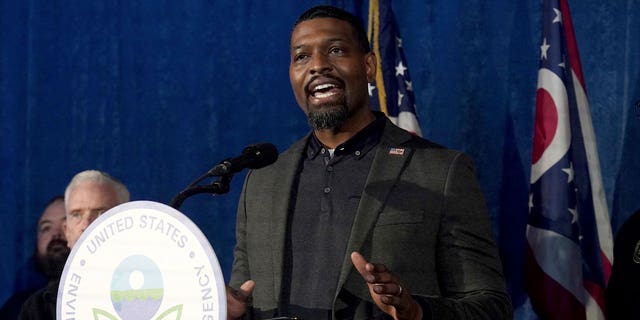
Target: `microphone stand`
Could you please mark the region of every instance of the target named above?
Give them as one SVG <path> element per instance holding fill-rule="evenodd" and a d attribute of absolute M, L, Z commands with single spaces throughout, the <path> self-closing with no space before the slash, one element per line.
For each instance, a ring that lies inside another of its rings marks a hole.
<path fill-rule="evenodd" d="M 177 194 L 171 201 L 169 205 L 177 210 L 187 198 L 192 196 L 196 194 L 207 193 L 218 195 L 227 193 L 230 189 L 229 185 L 233 174 L 228 174 L 220 175 L 218 180 L 211 183 L 207 185 L 199 185 L 198 183 L 211 175 L 209 171 L 187 186 L 184 190 Z"/>

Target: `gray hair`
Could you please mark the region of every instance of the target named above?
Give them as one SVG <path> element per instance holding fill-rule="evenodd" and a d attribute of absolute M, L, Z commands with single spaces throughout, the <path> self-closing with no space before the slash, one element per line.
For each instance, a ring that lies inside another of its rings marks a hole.
<path fill-rule="evenodd" d="M 127 188 L 124 184 L 114 177 L 104 172 L 96 170 L 85 170 L 75 175 L 69 183 L 66 188 L 64 196 L 65 202 L 67 201 L 71 190 L 80 184 L 84 182 L 92 182 L 100 184 L 104 184 L 109 185 L 115 189 L 118 200 L 118 202 L 123 203 L 130 201 L 130 194 Z"/>

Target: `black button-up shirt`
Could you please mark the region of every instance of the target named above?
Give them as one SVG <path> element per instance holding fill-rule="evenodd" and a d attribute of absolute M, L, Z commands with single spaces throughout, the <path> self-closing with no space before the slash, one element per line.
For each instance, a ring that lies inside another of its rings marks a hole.
<path fill-rule="evenodd" d="M 331 319 L 332 304 L 352 225 L 375 153 L 375 147 L 379 141 L 386 122 L 385 116 L 379 116 L 376 120 L 331 152 L 313 135 L 309 139 L 301 165 L 297 183 L 294 189 L 292 208 L 288 224 L 281 311 L 281 315 L 300 317 L 305 320 L 316 319 Z"/>

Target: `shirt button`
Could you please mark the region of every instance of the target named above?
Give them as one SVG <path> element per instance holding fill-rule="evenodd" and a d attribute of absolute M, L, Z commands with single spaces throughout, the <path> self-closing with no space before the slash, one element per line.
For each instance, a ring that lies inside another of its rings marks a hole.
<path fill-rule="evenodd" d="M 334 170 L 333 166 L 327 166 L 327 171 L 332 172 Z"/>
<path fill-rule="evenodd" d="M 326 153 L 326 149 L 322 148 L 321 150 L 321 154 L 325 154 Z"/>
<path fill-rule="evenodd" d="M 331 192 L 331 188 L 330 187 L 326 187 L 323 189 L 324 193 L 330 193 Z"/>
<path fill-rule="evenodd" d="M 355 155 L 358 156 L 362 155 L 360 154 L 362 153 L 358 150 L 359 151 L 355 151 Z"/>

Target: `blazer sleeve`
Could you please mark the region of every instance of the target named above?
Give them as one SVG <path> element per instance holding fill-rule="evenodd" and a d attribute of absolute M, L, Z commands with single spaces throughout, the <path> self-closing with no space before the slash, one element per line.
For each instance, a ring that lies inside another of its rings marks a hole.
<path fill-rule="evenodd" d="M 488 212 L 482 191 L 477 180 L 474 164 L 471 159 L 462 153 L 458 153 L 452 161 L 443 186 L 444 202 L 441 215 L 436 253 L 437 275 L 441 293 L 439 297 L 419 296 L 414 297 L 422 307 L 425 319 L 512 319 L 513 313 L 511 302 L 506 290 L 498 251 L 493 238 Z"/>
<path fill-rule="evenodd" d="M 245 180 L 238 204 L 236 222 L 236 229 L 235 233 L 236 237 L 236 244 L 233 253 L 234 256 L 231 275 L 229 285 L 235 288 L 239 288 L 241 284 L 250 279 L 250 275 L 248 265 L 247 249 L 246 244 L 247 238 L 246 231 L 247 223 L 245 199 L 246 195 L 247 182 L 250 178 L 251 170 L 245 179 Z"/>

